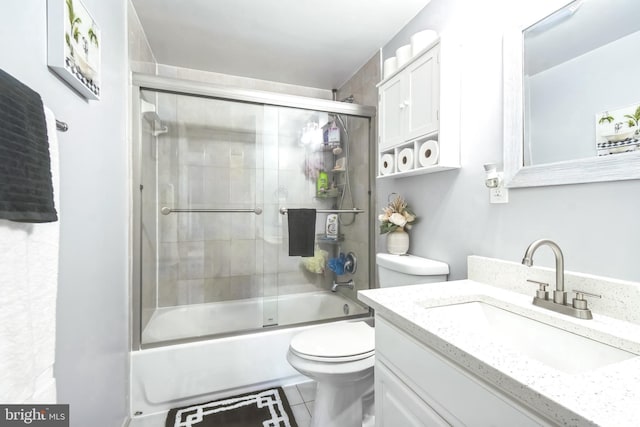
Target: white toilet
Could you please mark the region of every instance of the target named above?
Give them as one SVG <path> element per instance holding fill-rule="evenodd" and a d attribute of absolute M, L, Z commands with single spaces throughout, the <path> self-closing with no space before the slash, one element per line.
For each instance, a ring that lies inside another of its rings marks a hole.
<path fill-rule="evenodd" d="M 311 427 L 361 427 L 363 423 L 363 415 L 373 414 L 373 372 L 375 348 L 374 329 L 364 321 L 356 321 L 330 324 L 313 328 L 295 335 L 292 339 L 286 359 L 296 370 L 318 382 Z M 448 264 L 410 255 L 377 254 L 377 262 L 380 287 L 389 287 L 413 284 L 446 281 L 449 270 Z"/>

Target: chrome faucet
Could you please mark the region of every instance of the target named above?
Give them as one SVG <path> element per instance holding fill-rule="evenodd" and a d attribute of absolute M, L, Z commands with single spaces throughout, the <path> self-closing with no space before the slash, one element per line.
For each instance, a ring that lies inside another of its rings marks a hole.
<path fill-rule="evenodd" d="M 530 244 L 525 253 L 522 264 L 530 268 L 533 264 L 533 256 L 535 252 L 540 246 L 545 245 L 549 246 L 555 254 L 556 273 L 556 289 L 553 295 L 553 301 L 558 304 L 566 304 L 566 293 L 564 290 L 564 259 L 563 254 L 559 246 L 553 241 L 546 239 L 540 239 Z"/>
<path fill-rule="evenodd" d="M 545 290 L 549 284 L 530 280 L 527 281 L 540 285 L 540 287 L 533 299 L 533 304 L 542 307 L 561 313 L 582 319 L 592 319 L 592 313 L 587 307 L 587 303 L 583 295 L 587 295 L 600 298 L 602 296 L 578 290 L 574 290 L 576 297 L 572 299 L 572 304 L 567 304 L 567 293 L 564 289 L 564 259 L 563 254 L 559 246 L 553 241 L 546 239 L 541 239 L 533 242 L 526 249 L 522 264 L 530 268 L 533 264 L 533 255 L 539 247 L 545 245 L 551 248 L 555 257 L 556 281 L 556 288 L 551 299 L 549 299 L 549 293 Z"/>
<path fill-rule="evenodd" d="M 334 281 L 332 286 L 331 289 L 332 293 L 337 291 L 339 287 L 345 287 L 349 289 L 353 289 L 355 288 L 355 284 L 353 280 L 351 278 L 349 281 L 343 282 L 337 281 L 339 282 Z"/>

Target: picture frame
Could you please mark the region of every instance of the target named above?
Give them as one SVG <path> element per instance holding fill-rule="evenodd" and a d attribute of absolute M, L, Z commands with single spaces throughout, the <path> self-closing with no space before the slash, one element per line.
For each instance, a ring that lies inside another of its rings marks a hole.
<path fill-rule="evenodd" d="M 597 156 L 608 156 L 614 154 L 628 153 L 640 150 L 640 130 L 639 126 L 640 116 L 640 102 L 635 104 L 613 110 L 606 111 L 596 114 L 595 120 L 596 136 L 595 134 Z"/>
<path fill-rule="evenodd" d="M 48 66 L 74 89 L 88 100 L 99 100 L 101 91 L 100 47 L 102 42 L 100 28 L 84 5 L 81 0 L 47 0 L 48 38 Z"/>

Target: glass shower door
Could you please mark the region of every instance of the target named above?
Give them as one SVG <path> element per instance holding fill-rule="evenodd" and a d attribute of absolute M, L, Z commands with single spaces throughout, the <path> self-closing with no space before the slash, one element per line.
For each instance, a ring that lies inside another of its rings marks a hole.
<path fill-rule="evenodd" d="M 141 345 L 219 335 L 323 321 L 367 314 L 368 309 L 357 302 L 356 290 L 369 288 L 370 223 L 368 214 L 338 214 L 338 236 L 330 239 L 324 228 L 330 212 L 358 208 L 365 213 L 370 205 L 369 119 L 306 109 L 266 105 L 142 89 L 139 158 L 140 175 Z M 288 218 L 283 209 L 314 208 L 318 211 L 315 223 L 313 257 L 289 256 Z M 357 255 L 360 267 L 354 274 L 347 275 L 332 270 L 329 262 L 351 252 Z M 352 280 L 354 288 L 341 287 L 338 292 L 331 292 L 333 283 Z"/>
<path fill-rule="evenodd" d="M 263 247 L 260 232 L 263 220 L 260 196 L 261 170 L 257 166 L 263 164 L 262 135 L 263 107 L 258 105 L 182 95 L 143 91 L 143 96 L 155 111 L 143 112 L 143 133 L 142 174 L 147 178 L 142 190 L 143 216 L 143 240 L 157 241 L 143 246 L 142 307 L 156 305 L 152 328 L 143 328 L 142 344 L 155 341 L 234 332 L 259 328 L 263 325 L 262 304 L 263 292 L 262 255 Z"/>

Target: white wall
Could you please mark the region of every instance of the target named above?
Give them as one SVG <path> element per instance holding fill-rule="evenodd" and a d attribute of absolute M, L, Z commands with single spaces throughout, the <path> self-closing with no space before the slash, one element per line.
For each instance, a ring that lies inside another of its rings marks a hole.
<path fill-rule="evenodd" d="M 638 222 L 640 181 L 611 182 L 510 190 L 510 203 L 506 205 L 491 205 L 488 201 L 488 192 L 483 183 L 483 163 L 502 162 L 502 33 L 507 20 L 521 9 L 534 5 L 535 0 L 489 0 L 482 2 L 459 0 L 433 0 L 409 25 L 383 48 L 383 58 L 391 57 L 397 47 L 408 42 L 411 34 L 422 29 L 433 28 L 439 31 L 454 31 L 460 33 L 464 43 L 462 80 L 461 155 L 462 169 L 393 180 L 377 180 L 377 204 L 379 209 L 386 204 L 388 194 L 393 191 L 403 194 L 422 220 L 411 230 L 411 253 L 448 262 L 451 267 L 451 279 L 466 278 L 466 256 L 476 254 L 520 262 L 528 243 L 545 236 L 554 240 L 563 248 L 567 270 L 597 274 L 630 280 L 640 280 L 640 264 L 636 261 L 640 236 Z M 547 249 L 542 249 L 534 263 L 553 266 Z M 378 249 L 383 251 L 385 240 L 384 236 L 378 240 Z"/>
<path fill-rule="evenodd" d="M 66 133 L 59 133 L 61 181 L 61 202 L 59 208 L 61 220 L 59 289 L 58 294 L 56 369 L 59 403 L 70 403 L 71 426 L 100 426 L 110 427 L 121 425 L 126 413 L 127 402 L 128 326 L 127 294 L 128 290 L 128 149 L 126 141 L 126 4 L 124 0 L 83 0 L 102 30 L 102 101 L 85 102 L 46 67 L 46 0 L 23 0 L 19 2 L 4 2 L 0 8 L 0 67 L 40 93 L 44 101 L 60 119 L 66 121 L 71 129 Z"/>

